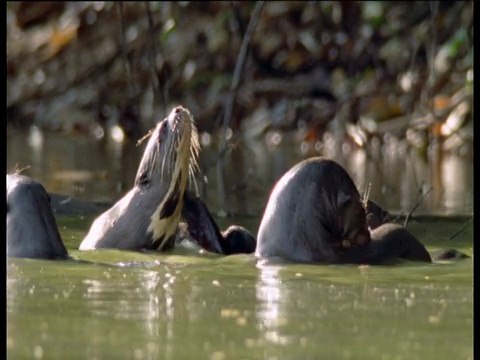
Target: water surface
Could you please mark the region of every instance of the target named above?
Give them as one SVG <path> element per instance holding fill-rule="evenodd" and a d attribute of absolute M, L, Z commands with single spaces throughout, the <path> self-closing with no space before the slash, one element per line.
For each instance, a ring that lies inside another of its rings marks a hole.
<path fill-rule="evenodd" d="M 259 263 L 249 255 L 219 256 L 202 252 L 192 246 L 180 246 L 172 252 L 162 254 L 107 250 L 81 252 L 76 249 L 86 231 L 84 221 L 72 226 L 72 220 L 59 219 L 60 227 L 70 253 L 77 261 L 53 261 L 9 259 L 7 263 L 7 349 L 9 358 L 130 359 L 297 359 L 301 358 L 392 359 L 473 359 L 473 260 L 427 264 L 407 262 L 393 266 L 332 266 Z M 451 222 L 422 237 L 430 250 L 448 245 L 452 242 L 444 235 L 459 227 L 459 223 Z M 471 229 L 455 240 L 455 247 L 472 255 Z M 412 231 L 426 227 L 435 228 L 430 224 L 414 224 Z"/>

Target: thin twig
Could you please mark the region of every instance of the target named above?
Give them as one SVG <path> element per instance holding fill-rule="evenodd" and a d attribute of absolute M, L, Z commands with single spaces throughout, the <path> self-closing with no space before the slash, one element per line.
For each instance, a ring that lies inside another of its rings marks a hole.
<path fill-rule="evenodd" d="M 228 98 L 225 110 L 222 127 L 222 142 L 220 148 L 220 153 L 223 153 L 226 146 L 226 133 L 231 120 L 233 107 L 239 83 L 240 83 L 241 74 L 246 57 L 252 34 L 255 27 L 264 3 L 264 1 L 258 1 L 255 6 L 245 34 L 242 41 L 235 68 Z"/>
<path fill-rule="evenodd" d="M 156 66 L 157 50 L 157 44 L 155 40 L 155 26 L 151 9 L 149 1 L 145 1 L 145 5 L 147 13 L 149 28 L 150 48 L 149 57 L 150 65 L 152 70 L 153 76 L 153 82 L 154 98 L 156 99 L 160 96 L 160 100 L 162 109 L 162 113 L 167 112 L 168 96 L 168 87 L 166 83 L 162 83 L 161 75 L 158 71 Z M 160 54 L 165 60 L 164 52 L 161 43 L 158 44 Z"/>
<path fill-rule="evenodd" d="M 427 101 L 433 115 L 435 116 L 433 101 L 434 96 L 433 91 L 434 86 L 436 78 L 435 63 L 435 57 L 437 37 L 437 31 L 436 24 L 439 2 L 437 1 L 431 1 L 430 4 L 431 16 L 430 27 L 431 39 L 429 51 L 429 78 L 427 84 Z"/>
<path fill-rule="evenodd" d="M 134 82 L 132 71 L 131 59 L 128 55 L 128 51 L 126 47 L 127 42 L 125 32 L 126 34 L 126 30 L 123 1 L 119 1 L 117 4 L 117 8 L 119 16 L 121 31 L 120 29 L 121 43 L 121 51 L 124 62 L 127 75 L 129 82 L 129 91 L 130 99 L 133 99 L 136 95 L 136 86 Z"/>
<path fill-rule="evenodd" d="M 429 188 L 427 192 L 420 197 L 420 198 L 410 211 L 406 216 L 403 226 L 406 227 L 410 218 L 413 213 L 423 200 L 432 190 L 432 188 Z"/>
<path fill-rule="evenodd" d="M 226 136 L 227 130 L 231 121 L 234 102 L 241 77 L 241 73 L 243 68 L 252 34 L 265 1 L 258 1 L 255 6 L 242 42 L 235 67 L 229 94 L 225 108 L 225 111 L 222 126 L 222 138 L 219 150 L 219 154 L 218 158 L 217 167 L 218 193 L 222 203 L 222 207 L 220 211 L 221 215 L 226 215 L 228 213 L 225 188 L 226 188 L 224 175 L 223 173 L 224 165 L 223 161 L 227 148 L 227 141 Z"/>
<path fill-rule="evenodd" d="M 452 240 L 462 232 L 463 232 L 466 227 L 473 221 L 473 217 L 472 217 L 466 222 L 465 222 L 461 228 L 448 239 L 451 240 Z"/>

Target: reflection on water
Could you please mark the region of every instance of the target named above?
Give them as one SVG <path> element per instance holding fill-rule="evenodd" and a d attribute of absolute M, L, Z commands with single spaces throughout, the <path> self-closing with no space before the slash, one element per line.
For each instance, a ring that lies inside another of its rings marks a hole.
<path fill-rule="evenodd" d="M 280 282 L 281 280 L 278 276 L 278 272 L 280 271 L 280 267 L 270 266 L 262 266 L 257 285 L 257 299 L 262 305 L 257 313 L 259 330 L 264 335 L 266 340 L 274 344 L 284 345 L 288 343 L 288 337 L 281 335 L 281 324 L 286 321 L 282 316 L 282 312 L 280 308 L 282 299 L 288 299 L 288 294 L 280 294 Z"/>
<path fill-rule="evenodd" d="M 404 271 L 403 277 L 407 273 L 425 276 L 424 281 L 414 284 L 396 280 L 389 285 L 374 281 L 377 276 L 394 280 L 395 276 L 389 268 L 323 267 L 305 266 L 259 265 L 260 273 L 256 285 L 257 303 L 257 324 L 260 334 L 264 338 L 268 354 L 276 358 L 296 358 L 290 350 L 295 348 L 298 354 L 306 354 L 306 358 L 315 358 L 321 354 L 322 358 L 402 358 L 407 354 L 409 359 L 436 358 L 442 359 L 454 358 L 471 358 L 468 352 L 456 353 L 463 344 L 474 344 L 472 335 L 451 333 L 447 330 L 454 324 L 467 329 L 472 327 L 471 309 L 460 315 L 455 311 L 469 304 L 474 289 L 459 293 L 452 288 L 436 285 L 429 281 L 428 266 Z M 444 347 L 441 353 L 438 346 Z M 331 281 L 336 276 L 338 281 Z"/>
<path fill-rule="evenodd" d="M 123 272 L 121 279 L 116 280 L 110 271 L 119 271 L 115 270 L 104 271 L 104 279 L 82 279 L 82 285 L 84 286 L 83 297 L 91 318 L 96 322 L 101 321 L 110 321 L 113 313 L 115 321 L 138 322 L 141 327 L 135 330 L 140 334 L 142 338 L 151 339 L 162 338 L 163 329 L 159 328 L 161 324 L 158 320 L 166 316 L 167 322 L 166 337 L 168 341 L 173 316 L 171 309 L 172 297 L 168 292 L 158 292 L 159 287 L 164 287 L 172 280 L 169 273 L 163 274 L 153 271 L 146 271 Z M 143 354 L 149 358 L 159 358 L 161 348 L 152 340 L 142 349 L 135 350 L 136 355 Z M 101 358 L 104 351 L 104 344 L 91 341 L 88 351 L 88 356 L 92 358 Z M 91 340 L 104 338 L 105 334 L 101 332 L 95 332 L 99 324 L 91 324 Z M 120 282 L 124 286 L 119 286 Z M 168 348 L 164 350 L 168 353 Z"/>
<path fill-rule="evenodd" d="M 28 132 L 8 128 L 7 139 L 7 171 L 12 171 L 16 168 L 26 168 L 25 173 L 42 182 L 48 191 L 69 195 L 88 200 L 110 200 L 119 198 L 132 186 L 143 148 L 138 148 L 133 144 L 128 143 L 120 144 L 108 138 L 98 141 L 89 137 L 62 135 L 48 132 L 44 133 L 33 126 Z"/>
<path fill-rule="evenodd" d="M 9 259 L 7 265 L 7 350 L 10 358 L 169 359 L 239 359 L 397 358 L 422 359 L 434 357 L 440 359 L 468 359 L 473 357 L 473 261 L 469 260 L 448 265 L 414 264 L 392 267 L 323 266 L 292 264 L 256 264 L 248 256 L 217 257 L 207 258 L 196 255 L 177 257 L 173 254 L 143 255 L 152 259 L 151 266 L 122 267 L 61 261 Z M 121 261 L 127 262 L 140 255 L 113 251 L 110 255 L 121 256 Z M 109 250 L 102 255 L 108 259 Z"/>
<path fill-rule="evenodd" d="M 145 320 L 146 328 L 152 330 L 148 324 L 159 317 L 159 300 L 157 296 L 153 296 L 160 280 L 158 273 L 152 271 L 138 272 L 135 280 L 138 285 L 133 292 L 129 289 L 121 294 L 117 294 L 118 286 L 112 283 L 109 271 L 104 271 L 105 278 L 101 280 L 95 279 L 86 279 L 82 282 L 85 287 L 85 293 L 84 297 L 90 302 L 89 309 L 94 316 L 101 316 L 112 311 L 116 312 L 119 319 L 127 319 L 133 317 L 139 318 Z M 135 300 L 139 295 L 143 297 L 142 307 L 137 308 L 132 300 Z M 113 299 L 118 300 L 116 303 L 112 302 L 112 295 Z M 148 304 L 145 308 L 144 304 Z"/>

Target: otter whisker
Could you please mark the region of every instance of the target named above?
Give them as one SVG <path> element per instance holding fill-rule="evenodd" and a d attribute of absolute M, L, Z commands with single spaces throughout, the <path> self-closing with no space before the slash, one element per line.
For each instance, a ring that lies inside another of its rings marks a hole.
<path fill-rule="evenodd" d="M 369 183 L 366 190 L 363 195 L 363 196 L 361 200 L 364 207 L 365 209 L 367 206 L 369 197 L 371 189 L 371 183 Z"/>
<path fill-rule="evenodd" d="M 194 173 L 193 172 L 189 166 L 188 178 L 189 184 L 189 185 L 194 187 L 196 196 L 197 195 L 198 197 L 200 193 L 199 190 L 197 180 Z"/>
<path fill-rule="evenodd" d="M 200 172 L 199 161 L 200 144 L 199 141 L 198 131 L 196 127 L 192 121 L 190 147 L 189 149 L 190 153 L 189 170 L 190 168 L 192 172 L 196 173 Z"/>

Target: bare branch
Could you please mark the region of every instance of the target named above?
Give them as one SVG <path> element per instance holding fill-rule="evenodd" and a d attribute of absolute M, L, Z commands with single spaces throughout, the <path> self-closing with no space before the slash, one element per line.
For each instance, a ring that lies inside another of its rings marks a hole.
<path fill-rule="evenodd" d="M 466 222 L 465 222 L 461 228 L 448 239 L 451 240 L 452 240 L 462 232 L 463 232 L 466 227 L 473 221 L 473 216 Z"/>
<path fill-rule="evenodd" d="M 417 202 L 406 216 L 403 227 L 406 227 L 410 218 L 413 213 L 423 200 L 432 190 L 432 188 L 429 188 L 427 192 L 421 196 Z"/>

